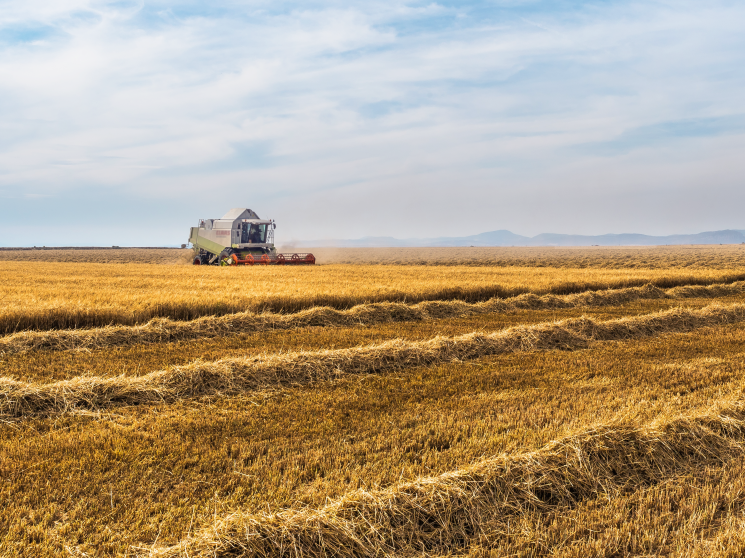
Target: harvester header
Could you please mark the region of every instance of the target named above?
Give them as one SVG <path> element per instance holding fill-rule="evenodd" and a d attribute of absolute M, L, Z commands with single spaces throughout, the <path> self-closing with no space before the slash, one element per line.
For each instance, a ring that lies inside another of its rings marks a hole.
<path fill-rule="evenodd" d="M 220 219 L 200 219 L 198 226 L 191 228 L 189 241 L 193 247 L 194 252 L 193 265 L 302 265 L 315 264 L 315 257 L 309 253 L 278 254 L 274 245 L 274 232 L 276 225 L 273 220 L 262 220 L 253 210 L 246 208 L 233 208 Z"/>

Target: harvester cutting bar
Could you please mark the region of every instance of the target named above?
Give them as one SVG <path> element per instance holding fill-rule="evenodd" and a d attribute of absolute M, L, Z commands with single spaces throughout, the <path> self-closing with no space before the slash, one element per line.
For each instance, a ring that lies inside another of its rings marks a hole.
<path fill-rule="evenodd" d="M 273 255 L 265 254 L 255 257 L 251 254 L 247 254 L 245 259 L 240 259 L 237 254 L 232 254 L 231 258 L 234 264 L 243 265 L 314 265 L 316 261 L 314 255 L 310 253 L 303 253 L 299 254 L 279 254 Z"/>

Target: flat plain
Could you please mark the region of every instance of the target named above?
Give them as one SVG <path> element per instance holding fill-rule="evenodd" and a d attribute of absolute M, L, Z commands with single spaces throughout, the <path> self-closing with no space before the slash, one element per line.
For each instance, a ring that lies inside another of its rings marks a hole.
<path fill-rule="evenodd" d="M 338 252 L 314 267 L 192 267 L 178 249 L 157 264 L 137 250 L 67 253 L 39 250 L 24 258 L 0 251 L 0 556 L 220 556 L 740 556 L 745 550 L 745 357 L 745 246 L 596 249 L 484 249 L 467 257 L 451 249 L 390 252 L 382 262 L 377 249 Z"/>

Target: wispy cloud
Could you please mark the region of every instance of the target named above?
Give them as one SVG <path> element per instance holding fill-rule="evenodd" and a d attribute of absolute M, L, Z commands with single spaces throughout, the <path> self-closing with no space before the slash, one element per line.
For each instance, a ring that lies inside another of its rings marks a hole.
<path fill-rule="evenodd" d="M 611 156 L 637 149 L 641 149 L 679 142 L 692 138 L 716 137 L 724 135 L 745 134 L 745 114 L 733 114 L 725 116 L 687 119 L 641 126 L 624 131 L 612 140 L 587 144 L 583 146 L 588 152 Z"/>
<path fill-rule="evenodd" d="M 276 217 L 286 238 L 369 235 L 438 236 L 507 228 L 529 235 L 545 231 L 584 233 L 634 231 L 656 233 L 744 226 L 732 200 L 745 201 L 739 152 L 745 140 L 742 100 L 745 93 L 745 6 L 732 2 L 600 2 L 283 2 L 55 1 L 0 2 L 0 192 L 29 192 L 49 198 L 4 198 L 0 244 L 15 243 L 11 233 L 29 212 L 43 213 L 52 224 L 62 209 L 82 220 L 98 203 L 113 221 L 148 225 L 149 214 L 162 214 L 160 242 L 180 241 L 189 218 L 213 215 L 245 202 L 263 215 Z M 661 217 L 671 189 L 690 204 L 672 216 Z M 640 191 L 653 219 L 638 207 Z M 148 206 L 148 211 L 125 214 L 131 208 Z M 710 202 L 699 202 L 704 190 Z"/>

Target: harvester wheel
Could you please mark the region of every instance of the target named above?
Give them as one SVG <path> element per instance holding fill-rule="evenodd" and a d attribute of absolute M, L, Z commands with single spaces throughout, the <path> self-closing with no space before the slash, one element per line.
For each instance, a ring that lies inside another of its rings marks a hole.
<path fill-rule="evenodd" d="M 201 257 L 200 256 L 196 256 L 193 261 L 193 265 L 202 265 Z"/>
<path fill-rule="evenodd" d="M 226 266 L 235 264 L 235 262 L 231 256 L 233 255 L 233 249 L 223 250 L 220 255 L 219 260 L 221 266 Z"/>

